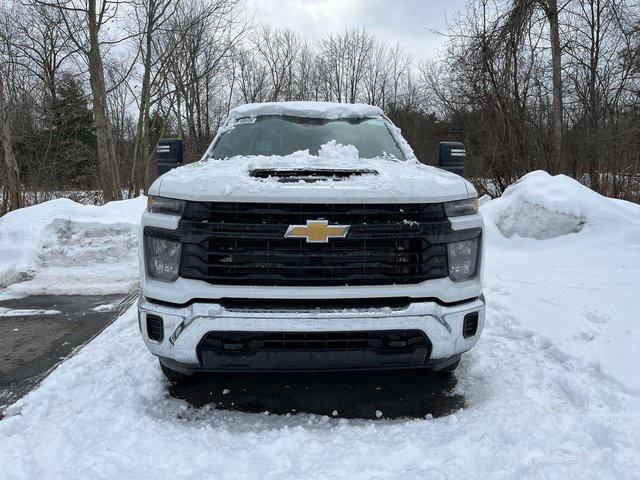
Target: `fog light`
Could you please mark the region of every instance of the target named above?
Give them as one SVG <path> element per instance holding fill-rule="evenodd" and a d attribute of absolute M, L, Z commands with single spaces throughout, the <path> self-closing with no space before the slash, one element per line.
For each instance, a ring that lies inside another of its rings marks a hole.
<path fill-rule="evenodd" d="M 449 276 L 452 280 L 457 282 L 466 280 L 475 275 L 477 267 L 478 248 L 480 237 L 453 243 L 447 245 L 448 252 Z"/>
<path fill-rule="evenodd" d="M 163 321 L 161 317 L 156 315 L 146 314 L 146 319 L 147 335 L 149 339 L 158 342 L 162 343 L 164 336 L 164 330 Z"/>
<path fill-rule="evenodd" d="M 150 278 L 168 282 L 173 281 L 178 277 L 181 248 L 181 243 L 163 238 L 145 236 L 144 240 L 146 271 Z"/>
<path fill-rule="evenodd" d="M 476 335 L 478 327 L 478 321 L 479 317 L 478 312 L 474 312 L 466 315 L 463 320 L 463 334 L 464 338 L 468 338 Z"/>

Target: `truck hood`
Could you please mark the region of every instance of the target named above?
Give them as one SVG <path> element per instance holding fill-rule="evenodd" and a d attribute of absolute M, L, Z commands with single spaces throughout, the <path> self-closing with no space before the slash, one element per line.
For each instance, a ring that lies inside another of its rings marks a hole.
<path fill-rule="evenodd" d="M 338 158 L 326 158 L 303 151 L 284 156 L 242 156 L 221 160 L 205 159 L 170 171 L 156 180 L 149 190 L 150 194 L 173 198 L 200 201 L 279 202 L 286 203 L 431 203 L 461 199 L 476 195 L 474 187 L 460 176 L 413 160 Z"/>

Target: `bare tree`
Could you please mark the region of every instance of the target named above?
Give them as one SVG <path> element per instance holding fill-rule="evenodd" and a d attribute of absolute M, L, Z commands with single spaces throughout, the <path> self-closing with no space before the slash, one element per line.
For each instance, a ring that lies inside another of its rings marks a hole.
<path fill-rule="evenodd" d="M 88 67 L 98 145 L 98 156 L 100 173 L 105 200 L 109 201 L 122 198 L 120 177 L 114 140 L 107 110 L 108 103 L 102 52 L 103 43 L 100 38 L 100 32 L 103 26 L 113 19 L 117 13 L 120 2 L 116 0 L 55 0 L 49 1 L 35 0 L 36 4 L 56 8 L 60 14 L 61 26 L 77 48 L 85 57 Z"/>
<path fill-rule="evenodd" d="M 347 30 L 343 34 L 331 35 L 320 41 L 320 52 L 325 73 L 325 81 L 328 87 L 328 99 L 334 99 L 339 102 L 355 102 L 359 95 L 367 69 L 367 65 L 374 47 L 374 38 L 363 28 L 362 30 Z"/>
<path fill-rule="evenodd" d="M 271 82 L 270 101 L 291 100 L 293 93 L 294 71 L 294 64 L 302 45 L 301 39 L 291 30 L 273 30 L 267 26 L 261 26 L 251 38 L 251 44 L 267 67 Z"/>
<path fill-rule="evenodd" d="M 13 147 L 13 112 L 8 100 L 11 87 L 15 85 L 15 72 L 16 64 L 15 53 L 9 41 L 13 33 L 10 15 L 8 11 L 0 11 L 0 128 L 0 137 L 2 141 L 9 203 L 7 210 L 20 208 L 21 202 L 19 169 Z"/>
<path fill-rule="evenodd" d="M 38 79 L 43 91 L 43 103 L 46 122 L 52 122 L 52 116 L 51 108 L 57 99 L 56 90 L 59 73 L 65 64 L 77 51 L 74 46 L 71 37 L 59 27 L 62 21 L 59 9 L 44 5 L 36 4 L 30 7 L 21 7 L 15 18 L 15 32 L 10 40 L 14 45 L 17 52 L 18 60 L 25 69 Z"/>
<path fill-rule="evenodd" d="M 269 75 L 268 68 L 265 64 L 255 57 L 252 50 L 241 48 L 233 57 L 235 61 L 236 68 L 239 70 L 238 75 L 239 89 L 241 96 L 242 102 L 248 103 L 263 102 L 268 96 L 268 79 Z"/>
<path fill-rule="evenodd" d="M 20 208 L 21 204 L 19 181 L 19 171 L 13 147 L 13 134 L 11 125 L 12 120 L 10 108 L 5 98 L 4 70 L 0 65 L 0 123 L 4 157 L 9 203 L 8 210 Z"/>
<path fill-rule="evenodd" d="M 236 46 L 245 35 L 247 26 L 241 23 L 237 0 L 218 0 L 211 2 L 202 2 L 196 0 L 182 1 L 179 11 L 169 28 L 171 32 L 164 36 L 160 44 L 162 49 L 172 48 L 174 52 L 166 69 L 167 82 L 166 86 L 172 91 L 162 98 L 172 99 L 168 109 L 175 114 L 178 134 L 189 137 L 187 153 L 194 149 L 200 153 L 211 138 L 213 129 L 219 124 L 223 113 L 219 107 L 228 103 L 227 71 L 232 67 L 231 59 L 236 51 Z"/>
<path fill-rule="evenodd" d="M 367 70 L 364 81 L 366 96 L 366 102 L 375 105 L 379 105 L 385 109 L 387 98 L 387 90 L 389 87 L 391 73 L 390 72 L 391 68 L 390 53 L 388 47 L 383 44 L 375 44 L 372 49 L 371 56 L 367 66 Z"/>
<path fill-rule="evenodd" d="M 549 36 L 549 44 L 551 52 L 553 109 L 551 131 L 551 153 L 549 167 L 554 172 L 558 171 L 562 160 L 563 132 L 563 108 L 562 51 L 560 36 L 560 23 L 559 14 L 566 4 L 559 8 L 556 0 L 512 0 L 513 5 L 506 15 L 506 20 L 502 28 L 501 37 L 506 38 L 522 35 L 526 26 L 531 24 L 531 20 L 536 14 L 536 10 L 542 10 L 548 24 Z"/>
<path fill-rule="evenodd" d="M 144 0 L 134 2 L 134 10 L 137 20 L 140 37 L 139 49 L 142 62 L 142 79 L 138 105 L 138 118 L 136 127 L 135 146 L 130 177 L 131 181 L 130 190 L 137 195 L 141 189 L 149 186 L 151 169 L 149 165 L 152 158 L 150 139 L 152 93 L 153 86 L 157 88 L 159 73 L 166 74 L 166 65 L 174 53 L 176 46 L 175 42 L 168 48 L 160 48 L 155 44 L 160 33 L 167 31 L 167 25 L 178 10 L 181 0 Z"/>

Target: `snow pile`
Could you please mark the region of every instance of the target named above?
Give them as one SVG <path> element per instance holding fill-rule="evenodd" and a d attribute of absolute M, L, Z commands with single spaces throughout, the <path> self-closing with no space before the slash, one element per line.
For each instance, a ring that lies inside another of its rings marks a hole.
<path fill-rule="evenodd" d="M 640 392 L 640 377 L 636 369 L 640 359 L 640 331 L 637 320 L 640 309 L 640 211 L 640 205 L 602 196 L 565 175 L 552 176 L 545 172 L 537 171 L 527 174 L 506 190 L 503 196 L 485 203 L 480 209 L 485 219 L 488 247 L 486 259 L 487 295 L 491 306 L 509 312 L 509 321 L 526 331 L 541 335 L 558 352 L 579 359 L 633 391 Z"/>
<path fill-rule="evenodd" d="M 382 111 L 379 107 L 359 103 L 349 104 L 345 103 L 302 101 L 292 101 L 290 102 L 277 102 L 253 103 L 242 105 L 232 109 L 229 113 L 229 119 L 235 119 L 255 116 L 268 115 L 282 115 L 329 119 L 354 118 L 377 117 L 384 115 Z"/>
<path fill-rule="evenodd" d="M 502 197 L 493 201 L 483 209 L 484 217 L 494 224 L 505 237 L 510 238 L 515 235 L 526 238 L 546 239 L 579 232 L 585 228 L 591 231 L 610 232 L 625 225 L 629 221 L 640 222 L 640 212 L 632 211 L 618 201 L 604 197 L 571 178 L 564 175 L 552 176 L 543 171 L 534 171 L 524 176 L 514 184 L 506 189 Z"/>
<path fill-rule="evenodd" d="M 140 197 L 135 199 L 109 203 L 103 206 L 82 205 L 66 199 L 57 199 L 8 213 L 0 218 L 0 290 L 0 298 L 39 294 L 91 294 L 124 293 L 136 287 L 138 279 L 137 252 L 137 233 L 140 219 L 147 199 Z"/>
<path fill-rule="evenodd" d="M 356 160 L 359 158 L 359 154 L 358 150 L 355 146 L 351 145 L 343 145 L 338 143 L 334 140 L 332 140 L 327 143 L 322 145 L 318 153 L 318 157 L 327 158 L 350 159 Z"/>

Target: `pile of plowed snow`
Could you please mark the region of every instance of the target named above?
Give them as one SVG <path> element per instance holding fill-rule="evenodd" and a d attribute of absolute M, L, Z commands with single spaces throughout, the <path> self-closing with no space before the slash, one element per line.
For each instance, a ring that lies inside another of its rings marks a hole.
<path fill-rule="evenodd" d="M 485 220 L 487 242 L 485 294 L 491 307 L 510 311 L 509 321 L 516 324 L 521 332 L 534 332 L 563 354 L 579 359 L 633 390 L 640 392 L 640 377 L 635 370 L 640 358 L 640 330 L 636 321 L 640 306 L 640 205 L 602 196 L 565 175 L 552 176 L 542 171 L 533 171 L 507 189 L 501 197 L 483 204 L 480 209 Z"/>
<path fill-rule="evenodd" d="M 144 196 L 134 199 L 109 203 L 103 206 L 87 206 L 65 199 L 57 199 L 8 213 L 0 218 L 0 290 L 0 298 L 40 294 L 86 294 L 125 293 L 136 287 L 138 280 L 137 249 L 137 236 L 140 219 L 146 203 Z"/>
<path fill-rule="evenodd" d="M 524 176 L 514 184 L 507 188 L 502 196 L 483 206 L 482 211 L 488 226 L 495 226 L 504 237 L 511 238 L 515 236 L 542 240 L 580 232 L 613 235 L 628 232 L 628 227 L 640 222 L 640 211 L 634 204 L 605 197 L 584 186 L 575 180 L 564 175 L 552 176 L 543 171 L 534 171 Z"/>

